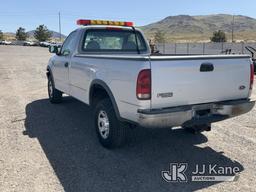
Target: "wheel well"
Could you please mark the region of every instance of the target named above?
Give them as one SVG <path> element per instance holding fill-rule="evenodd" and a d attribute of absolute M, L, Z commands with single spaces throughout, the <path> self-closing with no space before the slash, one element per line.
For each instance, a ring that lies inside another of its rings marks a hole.
<path fill-rule="evenodd" d="M 91 106 L 95 106 L 96 103 L 101 100 L 105 98 L 110 98 L 110 97 L 107 92 L 101 85 L 96 84 L 92 86 L 90 90 L 90 104 Z"/>
<path fill-rule="evenodd" d="M 95 107 L 95 104 L 99 102 L 101 100 L 106 98 L 110 99 L 110 100 L 115 111 L 116 115 L 118 119 L 121 119 L 117 104 L 113 95 L 109 87 L 101 80 L 94 80 L 91 85 L 89 95 L 89 104 L 91 107 Z"/>
<path fill-rule="evenodd" d="M 47 77 L 48 78 L 49 78 L 51 74 L 50 75 L 50 70 L 48 68 L 46 73 Z"/>

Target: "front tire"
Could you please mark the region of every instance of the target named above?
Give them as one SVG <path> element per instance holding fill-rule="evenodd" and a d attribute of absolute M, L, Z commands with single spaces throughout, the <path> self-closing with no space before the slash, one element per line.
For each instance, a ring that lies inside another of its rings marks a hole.
<path fill-rule="evenodd" d="M 123 146 L 125 143 L 126 138 L 127 126 L 126 124 L 119 121 L 118 120 L 116 116 L 115 111 L 110 100 L 108 99 L 104 99 L 99 101 L 96 105 L 94 112 L 94 121 L 97 134 L 99 140 L 103 147 L 111 149 Z"/>
<path fill-rule="evenodd" d="M 62 92 L 56 89 L 54 83 L 54 82 L 51 76 L 49 76 L 48 81 L 48 93 L 49 99 L 51 103 L 61 103 L 62 101 Z"/>

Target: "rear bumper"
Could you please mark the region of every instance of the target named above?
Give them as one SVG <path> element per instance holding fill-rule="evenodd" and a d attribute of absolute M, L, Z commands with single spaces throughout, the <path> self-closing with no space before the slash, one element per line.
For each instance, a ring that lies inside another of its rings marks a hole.
<path fill-rule="evenodd" d="M 149 110 L 145 109 L 141 110 L 138 110 L 139 117 L 138 121 L 139 125 L 144 127 L 155 128 L 159 128 L 179 126 L 190 126 L 211 123 L 223 120 L 229 118 L 233 117 L 249 112 L 254 106 L 256 101 L 246 100 L 238 100 L 221 102 L 213 103 L 201 104 L 184 106 L 176 107 L 161 109 L 153 109 Z"/>

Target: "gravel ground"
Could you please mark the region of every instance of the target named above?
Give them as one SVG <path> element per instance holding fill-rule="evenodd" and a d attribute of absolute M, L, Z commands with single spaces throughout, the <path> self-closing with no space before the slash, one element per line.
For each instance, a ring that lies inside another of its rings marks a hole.
<path fill-rule="evenodd" d="M 47 49 L 36 47 L 0 46 L 0 187 L 0 192 L 19 191 L 31 192 L 44 191 L 131 191 L 237 191 L 255 191 L 256 172 L 256 108 L 246 115 L 214 124 L 211 132 L 206 132 L 196 135 L 190 134 L 181 129 L 174 130 L 166 129 L 156 130 L 137 128 L 131 132 L 130 141 L 125 147 L 111 151 L 102 148 L 97 141 L 92 124 L 91 110 L 85 105 L 70 97 L 66 97 L 63 103 L 58 105 L 51 105 L 47 99 L 45 68 L 50 55 Z M 240 167 L 240 176 L 237 182 L 204 182 L 168 183 L 161 178 L 161 170 L 169 170 L 169 164 L 175 162 L 186 162 L 191 167 L 196 164 L 214 164 L 225 166 Z M 254 88 L 254 97 L 256 93 Z"/>

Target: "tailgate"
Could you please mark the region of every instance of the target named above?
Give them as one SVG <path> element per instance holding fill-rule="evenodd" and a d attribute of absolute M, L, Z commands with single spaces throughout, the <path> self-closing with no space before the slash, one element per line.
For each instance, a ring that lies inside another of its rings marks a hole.
<path fill-rule="evenodd" d="M 160 108 L 177 106 L 212 102 L 247 98 L 249 93 L 250 75 L 250 60 L 249 56 L 209 56 L 211 57 L 201 56 L 197 57 L 193 56 L 188 56 L 178 57 L 172 56 L 166 57 L 160 56 L 151 57 L 152 92 L 151 108 Z"/>

